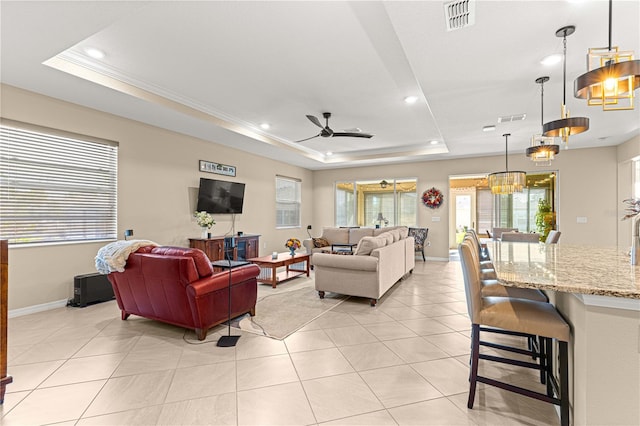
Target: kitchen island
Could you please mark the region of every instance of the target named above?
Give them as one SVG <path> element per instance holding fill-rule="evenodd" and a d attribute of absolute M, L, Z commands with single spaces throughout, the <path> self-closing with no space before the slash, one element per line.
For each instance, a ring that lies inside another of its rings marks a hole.
<path fill-rule="evenodd" d="M 545 291 L 553 303 L 571 326 L 572 334 L 570 345 L 570 396 L 572 411 L 572 425 L 639 425 L 640 419 L 640 266 L 632 266 L 625 250 L 613 247 L 605 247 L 490 241 L 487 246 L 500 282 L 508 286 L 540 289 Z"/>

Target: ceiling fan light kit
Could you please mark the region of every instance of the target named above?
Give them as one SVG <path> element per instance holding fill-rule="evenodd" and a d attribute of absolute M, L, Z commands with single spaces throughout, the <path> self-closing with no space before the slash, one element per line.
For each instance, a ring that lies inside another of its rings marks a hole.
<path fill-rule="evenodd" d="M 605 111 L 626 110 L 634 109 L 634 92 L 640 85 L 640 60 L 633 60 L 633 51 L 620 51 L 617 46 L 612 46 L 612 0 L 609 0 L 609 35 L 607 48 L 590 48 L 587 56 L 588 72 L 578 77 L 574 83 L 574 94 L 575 98 L 587 99 L 588 106 L 601 106 Z"/>
<path fill-rule="evenodd" d="M 502 134 L 505 138 L 505 171 L 495 172 L 488 175 L 488 183 L 492 194 L 499 195 L 513 194 L 515 192 L 522 192 L 523 188 L 526 184 L 526 173 L 522 171 L 508 171 L 508 138 L 511 134 Z"/>
<path fill-rule="evenodd" d="M 328 121 L 331 116 L 331 112 L 324 112 L 323 114 L 326 124 L 323 126 L 318 118 L 312 115 L 306 115 L 307 119 L 317 126 L 322 129 L 320 133 L 312 137 L 296 141 L 297 142 L 301 142 L 309 140 L 318 137 L 347 137 L 370 138 L 374 136 L 371 134 L 360 132 L 334 132 L 329 126 Z"/>
<path fill-rule="evenodd" d="M 567 149 L 569 137 L 583 132 L 589 130 L 589 118 L 583 117 L 571 117 L 566 106 L 566 38 L 575 32 L 575 26 L 570 25 L 561 28 L 556 31 L 556 37 L 563 37 L 563 101 L 561 107 L 561 119 L 549 122 L 543 125 L 543 136 L 550 137 L 560 137 L 564 143 Z"/>

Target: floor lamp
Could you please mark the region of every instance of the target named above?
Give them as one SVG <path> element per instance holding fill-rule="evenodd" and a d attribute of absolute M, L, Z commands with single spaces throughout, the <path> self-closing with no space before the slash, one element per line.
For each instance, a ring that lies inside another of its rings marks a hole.
<path fill-rule="evenodd" d="M 236 345 L 238 340 L 242 336 L 236 335 L 231 335 L 231 295 L 232 273 L 232 262 L 231 257 L 229 254 L 229 250 L 225 247 L 226 254 L 229 264 L 228 266 L 229 270 L 228 295 L 228 335 L 220 337 L 217 343 L 217 347 L 232 347 Z M 229 240 L 231 241 L 231 245 L 230 249 L 233 251 L 234 242 L 233 237 Z"/>

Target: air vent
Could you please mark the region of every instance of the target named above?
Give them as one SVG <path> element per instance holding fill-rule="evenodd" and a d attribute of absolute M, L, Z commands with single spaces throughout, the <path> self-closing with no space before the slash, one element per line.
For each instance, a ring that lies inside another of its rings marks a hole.
<path fill-rule="evenodd" d="M 445 3 L 444 3 L 446 24 L 447 31 L 451 31 L 460 29 L 475 24 L 475 0 L 461 0 Z"/>
<path fill-rule="evenodd" d="M 498 123 L 507 123 L 511 122 L 522 121 L 526 119 L 526 114 L 519 114 L 515 115 L 510 115 L 499 117 L 498 118 Z"/>

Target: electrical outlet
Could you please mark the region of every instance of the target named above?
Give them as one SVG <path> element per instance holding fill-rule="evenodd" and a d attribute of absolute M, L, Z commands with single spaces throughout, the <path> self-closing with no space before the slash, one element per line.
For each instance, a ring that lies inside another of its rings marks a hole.
<path fill-rule="evenodd" d="M 426 243 L 427 247 L 430 247 L 431 245 L 430 241 L 427 241 Z"/>

